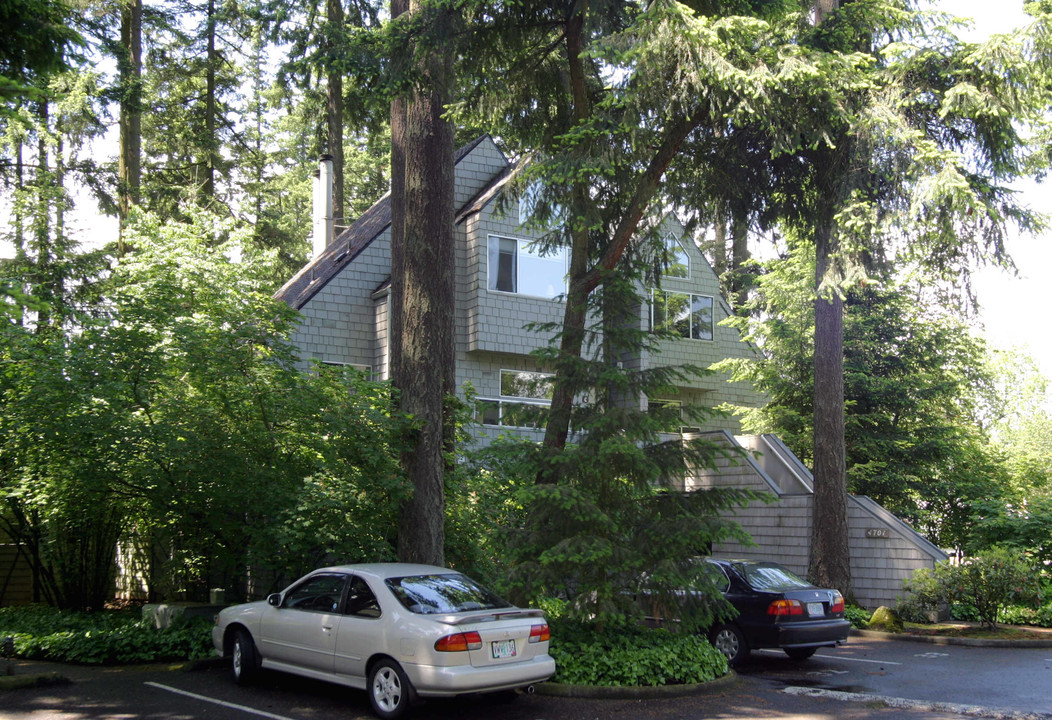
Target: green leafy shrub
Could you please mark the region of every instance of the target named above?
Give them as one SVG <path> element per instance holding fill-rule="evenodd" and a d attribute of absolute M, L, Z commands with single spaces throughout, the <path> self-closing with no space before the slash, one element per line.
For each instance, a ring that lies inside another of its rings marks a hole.
<path fill-rule="evenodd" d="M 1011 606 L 1004 609 L 1000 617 L 1001 621 L 1007 624 L 1018 625 L 1028 625 L 1040 627 L 1052 628 L 1052 601 L 1040 607 Z"/>
<path fill-rule="evenodd" d="M 726 659 L 701 636 L 693 633 L 673 633 L 663 628 L 649 628 L 632 624 L 606 626 L 600 629 L 590 624 L 566 621 L 553 621 L 550 653 L 556 661 L 557 671 L 553 681 L 561 683 L 600 686 L 656 686 L 701 683 L 725 675 L 728 670 Z"/>
<path fill-rule="evenodd" d="M 852 605 L 848 605 L 845 609 L 845 615 L 854 628 L 865 628 L 868 624 L 872 615 L 869 611 L 861 607 Z"/>
<path fill-rule="evenodd" d="M 27 659 L 86 664 L 120 664 L 201 658 L 209 656 L 212 650 L 210 634 L 212 623 L 208 618 L 179 619 L 166 629 L 158 630 L 150 623 L 141 621 L 137 613 L 123 612 L 106 612 L 90 613 L 62 611 L 42 606 L 0 608 L 0 637 L 13 636 L 16 656 Z"/>
<path fill-rule="evenodd" d="M 1038 577 L 1021 551 L 1005 548 L 992 548 L 957 565 L 946 563 L 939 564 L 932 570 L 923 569 L 916 572 L 904 585 L 909 597 L 900 604 L 900 615 L 907 619 L 913 620 L 944 603 L 950 603 L 956 617 L 972 619 L 988 626 L 994 626 L 1002 609 L 1012 605 L 1035 605 L 1038 601 L 1040 586 Z"/>

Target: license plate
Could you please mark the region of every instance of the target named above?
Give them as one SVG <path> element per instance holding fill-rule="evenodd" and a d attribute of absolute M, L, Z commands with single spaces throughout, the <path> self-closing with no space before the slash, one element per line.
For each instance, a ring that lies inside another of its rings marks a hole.
<path fill-rule="evenodd" d="M 515 639 L 508 640 L 492 641 L 492 658 L 497 659 L 516 657 L 516 648 Z"/>
<path fill-rule="evenodd" d="M 824 608 L 822 603 L 807 603 L 807 607 L 809 616 L 824 616 L 825 614 Z"/>

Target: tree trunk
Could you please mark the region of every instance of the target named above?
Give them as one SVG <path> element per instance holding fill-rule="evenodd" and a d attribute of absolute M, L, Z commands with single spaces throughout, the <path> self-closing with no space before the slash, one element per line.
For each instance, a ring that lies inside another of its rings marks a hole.
<path fill-rule="evenodd" d="M 118 196 L 119 223 L 118 254 L 123 256 L 127 252 L 124 236 L 131 208 L 139 203 L 141 180 L 141 40 L 142 0 L 128 0 L 121 10 L 121 48 L 124 55 L 119 62 L 121 95 L 119 125 Z"/>
<path fill-rule="evenodd" d="M 730 299 L 736 309 L 743 307 L 748 298 L 748 293 L 750 286 L 750 276 L 744 267 L 751 257 L 748 247 L 748 217 L 743 211 L 734 211 L 731 220 L 732 250 L 731 255 L 731 295 Z"/>
<path fill-rule="evenodd" d="M 344 224 L 344 174 L 343 111 L 343 84 L 342 71 L 333 68 L 327 74 L 327 134 L 328 152 L 332 156 L 333 206 L 333 218 Z M 331 54 L 336 51 L 336 35 L 342 31 L 344 23 L 344 15 L 342 0 L 327 0 L 326 9 L 329 28 L 329 49 Z M 338 67 L 334 62 L 333 67 Z"/>
<path fill-rule="evenodd" d="M 843 303 L 840 294 L 840 277 L 832 271 L 832 262 L 839 250 L 834 216 L 851 183 L 851 157 L 856 151 L 856 145 L 845 137 L 836 146 L 815 152 L 811 159 L 815 171 L 822 180 L 816 185 L 823 197 L 819 200 L 815 231 L 816 273 L 814 379 L 814 492 L 812 506 L 812 526 L 808 578 L 817 585 L 837 588 L 849 599 L 852 594 L 847 510 L 843 356 Z M 839 0 L 815 0 L 816 23 L 820 23 L 824 16 L 839 6 Z"/>
<path fill-rule="evenodd" d="M 809 579 L 818 586 L 838 588 L 847 598 L 851 595 L 850 558 L 846 506 L 847 502 L 843 359 L 843 302 L 837 286 L 828 284 L 829 270 L 835 237 L 831 212 L 816 230 L 816 280 L 814 378 L 814 486 L 811 541 L 809 560 Z"/>
<path fill-rule="evenodd" d="M 393 383 L 401 392 L 401 408 L 419 421 L 414 448 L 403 454 L 402 463 L 413 486 L 413 494 L 401 511 L 398 554 L 401 561 L 444 565 L 444 491 L 445 455 L 451 427 L 446 409 L 446 397 L 455 393 L 455 343 L 454 304 L 455 274 L 453 169 L 454 135 L 452 123 L 442 117 L 449 94 L 448 86 L 452 75 L 452 58 L 445 52 L 430 49 L 420 61 L 422 80 L 407 104 L 405 117 L 403 295 L 401 335 L 401 357 Z M 428 25 L 438 38 L 450 34 L 454 17 L 449 9 L 432 10 L 412 0 L 410 13 L 429 12 Z"/>

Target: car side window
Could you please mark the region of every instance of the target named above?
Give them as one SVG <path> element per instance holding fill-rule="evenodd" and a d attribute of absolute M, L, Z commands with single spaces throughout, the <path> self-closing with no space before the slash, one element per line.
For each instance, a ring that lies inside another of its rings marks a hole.
<path fill-rule="evenodd" d="M 726 593 L 730 587 L 730 581 L 724 569 L 719 565 L 712 563 L 706 563 L 706 568 L 705 572 L 707 577 L 714 587 L 722 593 Z"/>
<path fill-rule="evenodd" d="M 377 618 L 381 616 L 381 610 L 375 595 L 364 580 L 357 576 L 351 576 L 346 609 L 346 614 L 358 617 Z"/>
<path fill-rule="evenodd" d="M 292 589 L 285 597 L 283 606 L 290 609 L 323 612 L 335 612 L 339 610 L 344 588 L 347 580 L 346 576 L 340 575 L 320 575 L 314 576 Z"/>

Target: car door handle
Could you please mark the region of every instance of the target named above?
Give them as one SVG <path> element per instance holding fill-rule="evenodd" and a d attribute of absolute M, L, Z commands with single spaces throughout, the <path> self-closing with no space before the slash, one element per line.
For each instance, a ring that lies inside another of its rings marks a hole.
<path fill-rule="evenodd" d="M 333 626 L 322 626 L 322 630 L 327 633 L 331 632 L 333 628 L 331 627 Z"/>

